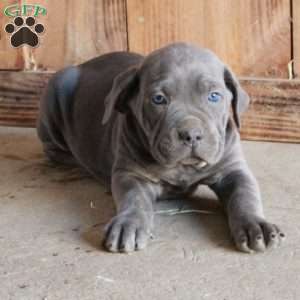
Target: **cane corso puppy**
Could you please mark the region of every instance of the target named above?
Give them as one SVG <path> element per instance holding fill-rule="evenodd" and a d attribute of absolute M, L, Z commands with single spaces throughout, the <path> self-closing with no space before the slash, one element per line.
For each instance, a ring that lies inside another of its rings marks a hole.
<path fill-rule="evenodd" d="M 107 250 L 114 252 L 128 252 L 141 249 L 146 246 L 153 226 L 154 206 L 157 200 L 173 195 L 188 197 L 201 184 L 208 185 L 216 194 L 224 206 L 233 239 L 238 249 L 245 252 L 260 251 L 278 246 L 284 235 L 277 226 L 266 221 L 264 216 L 258 184 L 248 167 L 242 153 L 238 130 L 240 126 L 240 116 L 248 106 L 249 98 L 230 69 L 208 50 L 184 43 L 175 43 L 155 51 L 145 57 L 134 53 L 118 52 L 103 55 L 80 65 L 67 68 L 55 74 L 49 83 L 41 103 L 38 125 L 38 134 L 43 144 L 46 155 L 52 160 L 60 163 L 80 165 L 96 177 L 110 185 L 117 213 L 107 226 L 104 244 Z"/>

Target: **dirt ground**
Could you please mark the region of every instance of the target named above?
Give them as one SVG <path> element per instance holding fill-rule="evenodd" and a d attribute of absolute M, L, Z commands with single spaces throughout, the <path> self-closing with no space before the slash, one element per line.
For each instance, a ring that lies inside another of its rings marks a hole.
<path fill-rule="evenodd" d="M 202 299 L 225 300 L 300 300 L 300 145 L 253 142 L 243 142 L 246 156 L 261 186 L 266 217 L 281 226 L 287 237 L 285 242 L 280 248 L 261 254 L 245 254 L 236 251 L 231 242 L 224 214 L 214 196 L 204 188 L 200 190 L 201 198 L 190 201 L 186 199 L 162 202 L 158 205 L 153 239 L 146 250 L 127 255 L 106 253 L 101 246 L 104 225 L 114 214 L 112 198 L 101 185 L 78 170 L 56 167 L 46 163 L 34 129 L 0 128 L 0 300 L 69 300 L 116 299 L 120 300 L 149 299 L 172 299 L 197 300 Z M 201 210 L 195 213 L 171 214 L 166 211 L 180 208 Z"/>

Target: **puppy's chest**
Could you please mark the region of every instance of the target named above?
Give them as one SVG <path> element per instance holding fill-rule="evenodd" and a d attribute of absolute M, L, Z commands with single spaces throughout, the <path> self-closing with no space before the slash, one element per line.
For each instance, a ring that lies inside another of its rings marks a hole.
<path fill-rule="evenodd" d="M 169 184 L 172 187 L 176 189 L 182 190 L 186 190 L 193 185 L 197 183 L 202 183 L 208 180 L 210 176 L 208 172 L 205 170 L 200 170 L 193 167 L 189 167 L 183 166 L 178 168 L 169 170 L 165 170 L 161 172 L 160 177 L 161 181 L 167 185 Z"/>
<path fill-rule="evenodd" d="M 152 166 L 145 169 L 139 169 L 138 173 L 143 177 L 148 180 L 156 184 L 160 184 L 163 188 L 163 193 L 180 194 L 189 192 L 191 188 L 195 187 L 195 185 L 200 184 L 209 185 L 214 183 L 218 179 L 218 174 L 212 169 L 205 167 L 201 169 L 190 166 L 178 166 L 175 168 L 167 169 L 156 166 Z"/>

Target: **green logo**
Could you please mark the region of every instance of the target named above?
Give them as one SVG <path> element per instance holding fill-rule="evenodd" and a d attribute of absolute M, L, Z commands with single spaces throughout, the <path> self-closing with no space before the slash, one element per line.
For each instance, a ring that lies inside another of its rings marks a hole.
<path fill-rule="evenodd" d="M 47 14 L 47 10 L 43 6 L 36 4 L 37 5 L 22 4 L 24 5 L 15 4 L 13 5 L 7 6 L 4 10 L 4 14 L 9 17 L 25 16 L 30 15 L 37 17 L 40 15 L 45 15 Z"/>

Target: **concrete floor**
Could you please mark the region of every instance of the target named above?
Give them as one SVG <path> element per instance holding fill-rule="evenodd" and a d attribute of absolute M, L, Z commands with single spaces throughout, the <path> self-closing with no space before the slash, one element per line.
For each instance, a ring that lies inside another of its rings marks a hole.
<path fill-rule="evenodd" d="M 100 244 L 103 226 L 114 213 L 112 199 L 98 183 L 76 170 L 55 167 L 46 163 L 34 130 L 26 129 L 0 128 L 0 261 L 0 300 L 46 300 L 131 299 L 167 299 L 262 300 L 300 300 L 300 201 L 299 197 L 300 177 L 300 145 L 267 143 L 243 142 L 246 156 L 260 183 L 267 217 L 282 227 L 288 238 L 281 248 L 262 254 L 245 254 L 237 252 L 231 243 L 224 215 L 211 194 L 203 190 L 203 201 L 195 200 L 190 202 L 176 201 L 162 202 L 157 209 L 162 210 L 179 207 L 196 207 L 211 213 L 195 213 L 171 215 L 157 214 L 153 240 L 146 250 L 132 254 L 111 254 L 104 251 Z"/>

